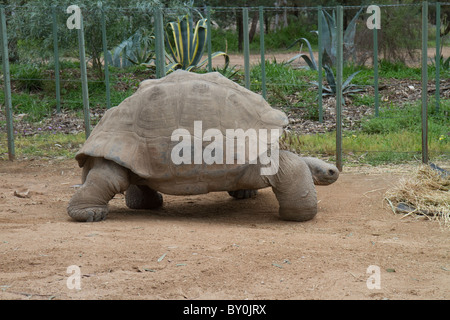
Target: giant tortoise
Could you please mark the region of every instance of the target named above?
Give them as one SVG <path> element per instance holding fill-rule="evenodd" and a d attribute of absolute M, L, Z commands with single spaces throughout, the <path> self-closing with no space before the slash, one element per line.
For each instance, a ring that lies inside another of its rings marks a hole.
<path fill-rule="evenodd" d="M 316 158 L 304 158 L 288 151 L 276 149 L 279 142 L 268 138 L 278 139 L 282 128 L 288 123 L 286 114 L 273 108 L 259 95 L 242 87 L 218 73 L 199 74 L 183 71 L 177 71 L 163 78 L 143 81 L 136 92 L 117 106 L 107 110 L 75 157 L 82 170 L 82 185 L 71 198 L 67 209 L 70 216 L 77 221 L 98 221 L 106 218 L 108 211 L 108 203 L 116 194 L 125 192 L 127 206 L 134 209 L 154 209 L 162 205 L 162 194 L 189 195 L 220 191 L 227 191 L 236 198 L 245 197 L 254 193 L 245 191 L 271 187 L 279 203 L 279 217 L 284 220 L 305 221 L 313 218 L 317 212 L 317 199 L 314 184 L 331 184 L 338 178 L 339 173 L 336 167 Z"/>

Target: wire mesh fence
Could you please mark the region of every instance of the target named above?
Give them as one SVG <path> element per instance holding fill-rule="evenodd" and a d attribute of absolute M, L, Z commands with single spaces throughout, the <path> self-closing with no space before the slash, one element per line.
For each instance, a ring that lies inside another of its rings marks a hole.
<path fill-rule="evenodd" d="M 170 53 L 170 44 L 174 45 L 169 23 L 189 14 L 195 23 L 204 17 L 209 31 L 201 61 L 207 61 L 193 72 L 217 71 L 255 92 L 261 93 L 273 107 L 283 110 L 290 118 L 284 142 L 288 148 L 303 154 L 317 154 L 333 158 L 341 168 L 344 161 L 418 161 L 439 160 L 448 161 L 450 153 L 449 118 L 450 107 L 449 54 L 449 35 L 442 35 L 445 26 L 439 24 L 450 13 L 450 3 L 423 3 L 403 5 L 380 5 L 368 10 L 368 6 L 298 7 L 244 7 L 158 8 L 147 5 L 129 7 L 107 6 L 106 2 L 69 8 L 69 3 L 53 6 L 31 5 L 2 7 L 2 111 L 1 115 L 2 149 L 12 159 L 15 155 L 14 144 L 27 145 L 39 155 L 56 155 L 61 148 L 75 149 L 90 132 L 106 109 L 117 105 L 136 90 L 142 80 L 165 76 L 173 59 Z M 228 52 L 229 65 L 221 54 L 214 56 L 218 52 Z M 21 139 L 32 136 L 34 143 Z M 78 133 L 78 139 L 66 137 Z M 79 114 L 75 119 L 69 111 Z"/>

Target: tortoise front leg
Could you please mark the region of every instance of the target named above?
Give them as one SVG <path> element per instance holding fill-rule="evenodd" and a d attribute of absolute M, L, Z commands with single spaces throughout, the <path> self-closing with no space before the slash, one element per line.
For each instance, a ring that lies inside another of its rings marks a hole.
<path fill-rule="evenodd" d="M 281 219 L 295 221 L 306 221 L 312 219 L 317 213 L 317 198 L 313 180 L 309 167 L 300 157 L 292 153 L 285 151 L 280 152 L 279 170 L 274 176 L 268 176 L 270 183 L 279 203 L 279 214 Z"/>
<path fill-rule="evenodd" d="M 67 208 L 69 216 L 78 221 L 88 222 L 104 220 L 108 213 L 108 202 L 118 193 L 124 192 L 129 187 L 129 175 L 128 170 L 112 161 L 106 160 L 102 158 L 89 158 L 85 164 L 83 170 L 83 184 L 79 190 L 72 197 Z"/>

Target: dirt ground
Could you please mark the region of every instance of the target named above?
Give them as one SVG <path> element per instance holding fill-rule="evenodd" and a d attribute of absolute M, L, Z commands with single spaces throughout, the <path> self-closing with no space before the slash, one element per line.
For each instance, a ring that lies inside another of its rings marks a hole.
<path fill-rule="evenodd" d="M 270 188 L 261 190 L 255 199 L 235 200 L 223 192 L 197 196 L 164 196 L 164 208 L 154 211 L 137 211 L 126 208 L 123 195 L 116 196 L 110 203 L 111 211 L 106 221 L 92 223 L 73 222 L 66 213 L 66 206 L 80 180 L 80 170 L 74 160 L 23 160 L 14 162 L 0 161 L 0 299 L 450 299 L 449 230 L 432 221 L 393 214 L 383 202 L 383 194 L 403 173 L 400 169 L 345 169 L 336 184 L 318 187 L 319 212 L 314 220 L 301 223 L 281 221 L 277 217 L 278 204 Z M 81 274 L 80 289 L 73 288 L 75 272 L 67 272 L 68 266 L 78 266 Z M 379 267 L 380 273 L 367 272 L 370 266 Z"/>

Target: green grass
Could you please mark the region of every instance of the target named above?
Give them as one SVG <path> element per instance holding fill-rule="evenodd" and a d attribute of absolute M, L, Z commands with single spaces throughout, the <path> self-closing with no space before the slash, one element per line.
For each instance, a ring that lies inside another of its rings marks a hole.
<path fill-rule="evenodd" d="M 381 60 L 379 64 L 379 76 L 385 78 L 405 79 L 416 80 L 421 80 L 421 68 L 415 68 L 409 67 L 404 64 L 400 62 L 393 63 L 385 60 Z"/>
<path fill-rule="evenodd" d="M 52 70 L 53 66 L 36 66 L 32 65 L 28 66 L 23 65 L 11 64 L 12 104 L 14 114 L 26 114 L 26 120 L 32 122 L 37 122 L 50 115 L 56 108 L 56 96 L 55 91 L 56 87 Z M 152 76 L 152 72 L 144 67 L 139 67 L 133 66 L 126 69 L 121 69 L 110 67 L 111 105 L 113 106 L 117 105 L 127 97 L 134 93 L 142 79 L 146 79 Z M 64 61 L 61 64 L 61 103 L 63 108 L 70 110 L 82 110 L 83 106 L 82 90 L 79 67 L 79 63 Z M 89 102 L 91 108 L 106 108 L 106 91 L 104 81 L 96 80 L 92 73 L 88 73 L 88 82 Z M 4 91 L 0 90 L 0 101 L 4 101 Z M 41 80 L 37 79 L 39 76 Z"/>
<path fill-rule="evenodd" d="M 55 109 L 56 103 L 56 99 L 43 95 L 35 93 L 26 93 L 18 92 L 16 93 L 12 93 L 12 98 L 13 112 L 15 115 L 22 114 L 27 114 L 27 121 L 33 122 L 37 122 L 41 120 L 45 117 L 49 115 Z M 4 99 L 4 93 L 2 90 L 0 94 L 0 99 Z"/>
<path fill-rule="evenodd" d="M 406 130 L 396 132 L 380 134 L 370 134 L 358 132 L 345 132 L 342 141 L 344 158 L 348 161 L 376 165 L 386 163 L 398 163 L 420 159 L 421 155 L 421 135 L 417 133 Z M 329 132 L 324 134 L 304 135 L 299 136 L 296 142 L 291 144 L 292 150 L 302 154 L 320 155 L 327 157 L 334 157 L 336 153 L 336 132 Z M 440 157 L 450 160 L 450 142 L 448 137 L 432 135 L 429 139 L 429 150 L 431 157 Z"/>
<path fill-rule="evenodd" d="M 45 132 L 39 135 L 25 136 L 17 135 L 15 138 L 15 148 L 16 158 L 54 158 L 58 157 L 67 158 L 73 158 L 75 154 L 79 149 L 85 140 L 85 133 L 73 134 L 63 134 L 59 133 L 53 134 Z M 6 133 L 0 133 L 0 159 L 4 160 L 8 159 L 7 138 Z"/>
<path fill-rule="evenodd" d="M 309 92 L 307 89 L 314 86 L 310 83 L 317 78 L 317 72 L 315 71 L 302 69 L 295 69 L 288 65 L 274 60 L 265 62 L 266 81 L 266 85 L 268 93 L 268 102 L 272 105 L 284 105 L 292 103 L 287 100 L 288 96 L 295 94 L 301 94 L 302 97 L 291 107 L 301 107 L 305 104 L 309 105 L 314 102 L 317 96 L 316 92 Z M 262 86 L 261 64 L 257 65 L 253 66 L 250 73 L 251 83 L 251 90 L 261 93 Z"/>
<path fill-rule="evenodd" d="M 416 102 L 414 103 L 408 103 L 401 106 L 397 106 L 385 107 L 380 109 L 379 117 L 373 117 L 367 118 L 362 121 L 362 132 L 370 134 L 392 133 L 404 130 L 408 130 L 416 133 L 421 132 L 422 127 L 421 112 L 421 102 Z M 434 105 L 433 98 L 429 103 L 428 114 L 428 131 L 430 136 L 440 137 L 441 135 L 445 136 L 449 134 L 450 117 L 450 100 L 441 100 L 440 110 L 437 114 Z"/>
<path fill-rule="evenodd" d="M 361 131 L 344 131 L 342 141 L 343 153 L 348 160 L 372 164 L 391 163 L 400 163 L 420 159 L 421 155 L 422 145 L 420 102 L 417 102 L 389 108 L 381 109 L 379 117 L 368 117 L 363 119 Z M 436 114 L 435 109 L 430 107 L 428 121 L 428 145 L 430 156 L 450 160 L 450 122 L 449 118 L 450 110 L 450 100 L 442 100 L 440 113 Z M 302 153 L 311 154 L 319 154 L 325 156 L 334 156 L 336 151 L 336 132 L 330 132 L 323 134 L 305 135 L 297 136 L 290 140 L 292 150 Z M 434 105 L 432 100 L 430 106 Z"/>

